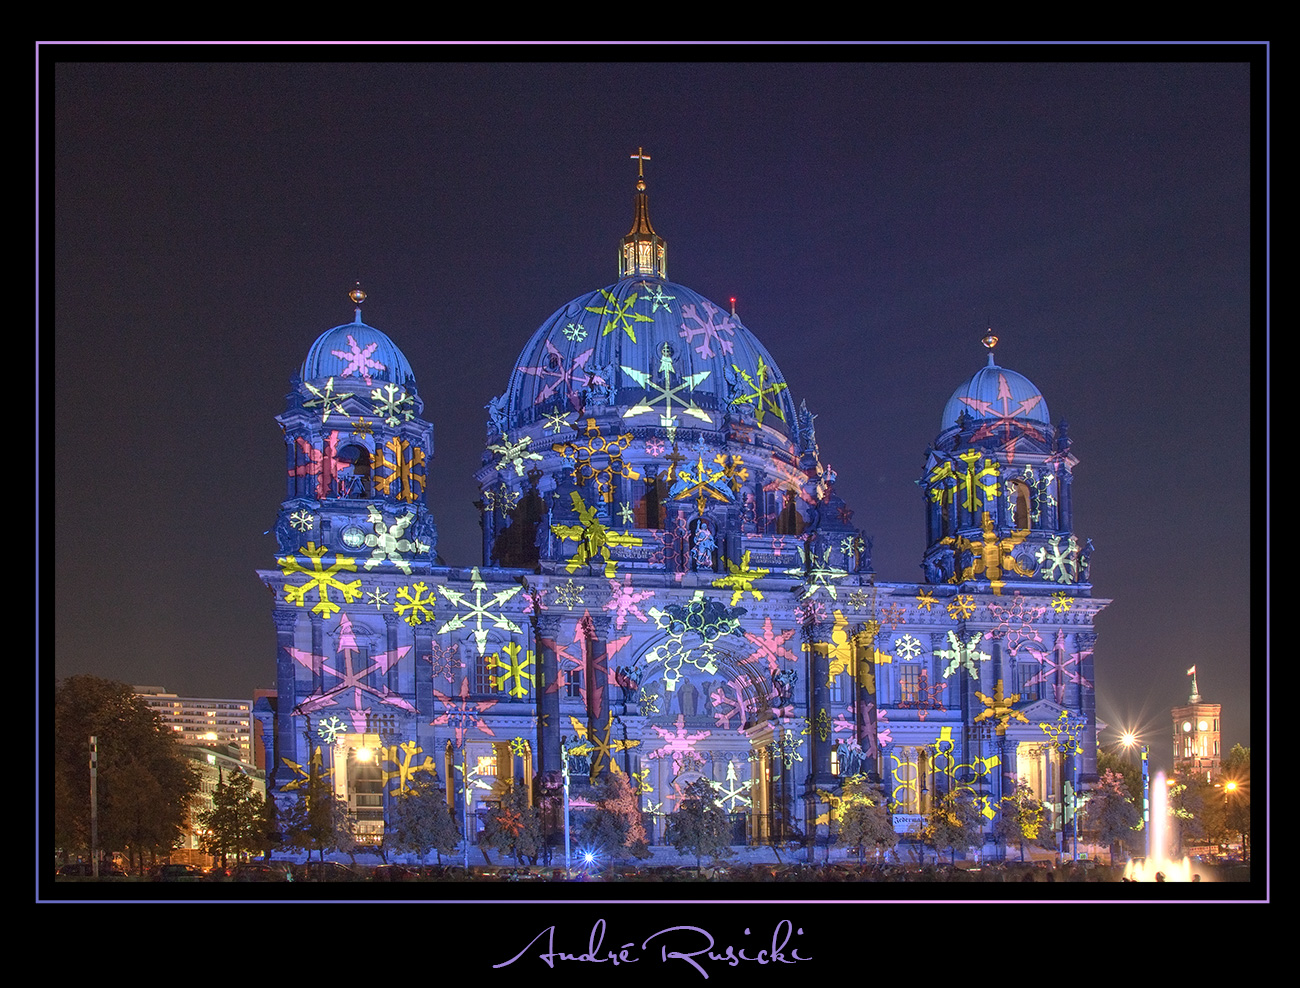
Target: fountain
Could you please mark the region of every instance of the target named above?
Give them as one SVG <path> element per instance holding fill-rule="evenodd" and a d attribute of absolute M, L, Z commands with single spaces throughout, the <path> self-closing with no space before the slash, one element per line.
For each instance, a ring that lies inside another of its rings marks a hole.
<path fill-rule="evenodd" d="M 1139 862 L 1131 861 L 1125 866 L 1124 877 L 1133 881 L 1153 882 L 1157 873 L 1162 873 L 1166 882 L 1188 882 L 1192 881 L 1190 861 L 1185 855 L 1180 863 L 1168 858 L 1169 835 L 1168 789 L 1164 772 L 1157 772 L 1150 792 L 1150 852 L 1145 861 Z"/>

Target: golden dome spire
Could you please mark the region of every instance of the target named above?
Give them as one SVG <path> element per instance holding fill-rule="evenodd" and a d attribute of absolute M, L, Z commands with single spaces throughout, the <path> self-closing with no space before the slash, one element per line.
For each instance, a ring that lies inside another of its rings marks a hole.
<path fill-rule="evenodd" d="M 638 177 L 632 228 L 622 240 L 619 258 L 619 277 L 652 277 L 666 280 L 666 243 L 654 231 L 650 221 L 644 174 L 644 162 L 650 160 L 650 156 L 645 154 L 643 148 L 638 148 L 638 152 L 629 157 L 638 161 Z"/>

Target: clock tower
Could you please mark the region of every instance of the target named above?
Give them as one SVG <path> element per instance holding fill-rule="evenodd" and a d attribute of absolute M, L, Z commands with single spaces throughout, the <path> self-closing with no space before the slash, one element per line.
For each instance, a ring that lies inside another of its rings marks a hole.
<path fill-rule="evenodd" d="M 1203 702 L 1197 688 L 1196 671 L 1194 666 L 1187 672 L 1193 681 L 1188 704 L 1172 708 L 1174 766 L 1176 771 L 1189 775 L 1205 773 L 1207 780 L 1219 770 L 1221 758 L 1221 704 Z"/>

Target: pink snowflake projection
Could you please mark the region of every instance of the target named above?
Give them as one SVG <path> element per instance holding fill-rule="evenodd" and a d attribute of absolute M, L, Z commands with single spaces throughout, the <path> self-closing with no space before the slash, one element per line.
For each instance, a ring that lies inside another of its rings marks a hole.
<path fill-rule="evenodd" d="M 888 723 L 886 710 L 878 709 L 874 703 L 861 700 L 855 705 L 851 705 L 847 711 L 836 716 L 833 723 L 834 734 L 849 734 L 851 743 L 857 744 L 865 757 L 876 758 L 882 748 L 888 747 L 892 742 L 892 734 Z"/>
<path fill-rule="evenodd" d="M 295 438 L 295 466 L 287 470 L 290 477 L 306 477 L 315 478 L 315 498 L 321 499 L 333 496 L 339 471 L 349 465 L 337 458 L 339 431 L 332 431 L 325 438 L 319 450 L 306 439 L 302 437 Z"/>
<path fill-rule="evenodd" d="M 905 683 L 902 698 L 898 705 L 899 709 L 914 709 L 918 711 L 918 719 L 924 721 L 929 711 L 936 710 L 941 712 L 947 710 L 939 698 L 940 693 L 947 688 L 948 683 L 938 683 L 931 688 L 928 679 L 928 672 L 921 668 L 915 686 L 909 688 Z"/>
<path fill-rule="evenodd" d="M 960 398 L 982 421 L 972 438 L 972 442 L 978 442 L 983 439 L 997 436 L 1001 432 L 1008 463 L 1013 462 L 1016 446 L 1023 439 L 1030 438 L 1044 444 L 1046 440 L 1041 431 L 1024 419 L 1044 400 L 1040 394 L 1034 394 L 1012 406 L 1013 401 L 1010 387 L 1004 374 L 998 373 L 998 398 L 993 402 L 967 397 Z"/>
<path fill-rule="evenodd" d="M 442 678 L 450 682 L 455 678 L 454 674 L 463 668 L 463 661 L 459 655 L 460 643 L 449 646 L 444 646 L 436 642 L 430 642 L 431 653 L 421 657 L 432 665 L 431 678 L 437 679 Z"/>
<path fill-rule="evenodd" d="M 686 340 L 689 347 L 698 336 L 702 341 L 694 349 L 702 358 L 712 358 L 718 355 L 713 348 L 716 344 L 720 353 L 732 354 L 734 346 L 734 334 L 739 322 L 708 301 L 702 301 L 704 316 L 699 315 L 699 308 L 693 303 L 682 306 L 681 311 L 684 320 L 679 336 Z"/>
<path fill-rule="evenodd" d="M 558 692 L 566 686 L 572 673 L 581 673 L 586 667 L 586 651 L 587 629 L 580 620 L 575 622 L 571 641 L 565 642 L 540 636 L 538 640 L 540 647 L 555 652 L 557 671 L 555 681 L 545 686 L 542 692 L 549 693 Z"/>
<path fill-rule="evenodd" d="M 666 444 L 662 439 L 655 437 L 646 440 L 644 446 L 646 452 L 649 456 L 657 458 L 663 456 L 666 450 Z"/>
<path fill-rule="evenodd" d="M 891 631 L 895 629 L 905 621 L 906 611 L 903 606 L 896 604 L 891 604 L 880 608 L 878 613 L 880 622 L 890 627 Z"/>
<path fill-rule="evenodd" d="M 983 634 L 985 640 L 1002 639 L 1009 653 L 1014 656 L 1026 644 L 1042 644 L 1042 638 L 1032 623 L 1041 617 L 1047 609 L 1047 605 L 1033 605 L 1017 591 L 1009 604 L 1003 605 L 991 601 L 987 606 L 990 617 L 997 623 Z"/>
<path fill-rule="evenodd" d="M 629 613 L 636 616 L 641 622 L 650 620 L 638 605 L 642 602 L 654 598 L 654 590 L 637 590 L 632 587 L 630 575 L 626 575 L 622 584 L 615 580 L 610 580 L 610 597 L 604 606 L 605 610 L 615 612 L 615 626 L 619 631 L 624 628 Z"/>
<path fill-rule="evenodd" d="M 558 394 L 562 398 L 567 398 L 574 410 L 581 411 L 583 390 L 594 384 L 606 385 L 610 383 L 597 373 L 589 373 L 585 367 L 594 353 L 594 346 L 578 354 L 567 363 L 565 357 L 548 339 L 545 343 L 545 355 L 540 365 L 533 367 L 519 367 L 521 373 L 536 377 L 541 385 L 534 400 L 534 404 L 541 404 Z"/>
<path fill-rule="evenodd" d="M 283 590 L 286 602 L 302 606 L 309 594 L 315 591 L 319 601 L 311 610 L 324 618 L 328 618 L 342 607 L 330 598 L 329 592 L 332 588 L 342 594 L 345 602 L 350 603 L 360 599 L 362 592 L 360 579 L 344 583 L 335 577 L 341 571 L 356 572 L 356 560 L 336 555 L 334 564 L 327 568 L 322 563 L 328 549 L 311 542 L 299 550 L 310 563 L 310 568 L 303 565 L 298 556 L 287 556 L 276 560 L 286 578 L 300 573 L 308 579 L 306 583 L 297 585 L 285 584 Z"/>
<path fill-rule="evenodd" d="M 764 628 L 761 636 L 751 632 L 745 632 L 745 638 L 756 648 L 744 661 L 753 662 L 763 662 L 767 664 L 769 674 L 780 671 L 780 662 L 797 662 L 797 657 L 793 651 L 785 645 L 797 634 L 797 629 L 789 629 L 778 632 L 774 631 L 771 618 L 764 618 Z"/>
<path fill-rule="evenodd" d="M 351 334 L 346 337 L 350 350 L 331 350 L 332 355 L 339 357 L 345 366 L 339 377 L 359 376 L 367 387 L 372 385 L 370 371 L 383 371 L 387 369 L 383 363 L 373 359 L 372 355 L 378 346 L 378 342 L 372 342 L 362 348 Z"/>
<path fill-rule="evenodd" d="M 400 501 L 415 502 L 421 497 L 425 480 L 425 454 L 423 450 L 400 438 L 393 437 L 377 451 L 374 482 L 377 492 Z"/>
<path fill-rule="evenodd" d="M 685 716 L 679 713 L 675 723 L 675 729 L 671 730 L 652 725 L 652 729 L 661 736 L 663 743 L 647 755 L 649 759 L 672 758 L 673 776 L 680 774 L 685 759 L 692 756 L 699 757 L 694 748 L 698 742 L 711 736 L 711 731 L 706 730 L 689 734 L 684 726 Z"/>
<path fill-rule="evenodd" d="M 721 684 L 710 694 L 711 707 L 717 727 L 729 730 L 733 719 L 737 719 L 737 728 L 743 728 L 748 714 L 752 711 L 753 703 L 745 694 L 746 678 L 742 676 Z"/>
<path fill-rule="evenodd" d="M 495 738 L 494 733 L 483 719 L 481 715 L 497 704 L 498 700 L 474 701 L 469 700 L 469 683 L 466 679 L 461 682 L 459 698 L 446 695 L 436 690 L 432 691 L 434 696 L 443 707 L 443 711 L 432 721 L 430 726 L 448 725 L 453 729 L 455 747 L 463 747 L 466 735 L 476 732 Z"/>
<path fill-rule="evenodd" d="M 826 605 L 815 599 L 810 598 L 803 601 L 795 607 L 795 613 L 801 624 L 805 625 L 823 623 L 827 619 Z"/>
<path fill-rule="evenodd" d="M 1030 649 L 1040 663 L 1040 671 L 1022 684 L 1026 688 L 1035 685 L 1051 685 L 1055 702 L 1059 704 L 1063 703 L 1066 683 L 1078 685 L 1084 688 L 1092 688 L 1093 684 L 1080 674 L 1080 663 L 1094 651 L 1090 648 L 1083 648 L 1067 656 L 1065 634 L 1063 630 L 1058 630 L 1053 651 L 1049 652 Z"/>
<path fill-rule="evenodd" d="M 580 694 L 586 706 L 589 716 L 594 716 L 603 706 L 605 691 L 617 684 L 617 665 L 611 661 L 617 653 L 632 640 L 631 634 L 622 637 L 607 640 L 603 650 L 596 650 L 592 647 L 592 668 L 590 677 L 585 677 L 580 688 Z M 596 641 L 589 614 L 584 613 L 584 617 L 579 623 L 578 632 L 589 640 Z"/>
<path fill-rule="evenodd" d="M 545 601 L 547 590 L 539 587 L 525 586 L 523 592 L 525 602 L 522 613 L 530 615 L 539 613 L 549 609 Z"/>
<path fill-rule="evenodd" d="M 328 674 L 338 680 L 335 684 L 303 699 L 296 708 L 298 712 L 309 714 L 322 709 L 352 703 L 346 711 L 356 733 L 366 730 L 368 712 L 363 700 L 367 699 L 414 713 L 416 709 L 399 694 L 393 693 L 384 683 L 374 684 L 366 679 L 376 671 L 382 676 L 411 650 L 409 646 L 369 656 L 368 663 L 356 661 L 361 652 L 350 619 L 346 613 L 341 616 L 338 631 L 337 661 L 295 648 L 285 649 L 295 662 L 325 679 Z"/>

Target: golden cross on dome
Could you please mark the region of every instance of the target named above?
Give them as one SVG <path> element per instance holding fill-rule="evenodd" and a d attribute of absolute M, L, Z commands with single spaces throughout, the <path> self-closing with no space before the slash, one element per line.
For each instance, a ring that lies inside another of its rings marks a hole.
<path fill-rule="evenodd" d="M 637 153 L 629 156 L 632 159 L 638 159 L 638 178 L 644 178 L 643 169 L 644 160 L 645 161 L 651 160 L 649 155 L 644 155 L 643 148 L 639 147 Z"/>

